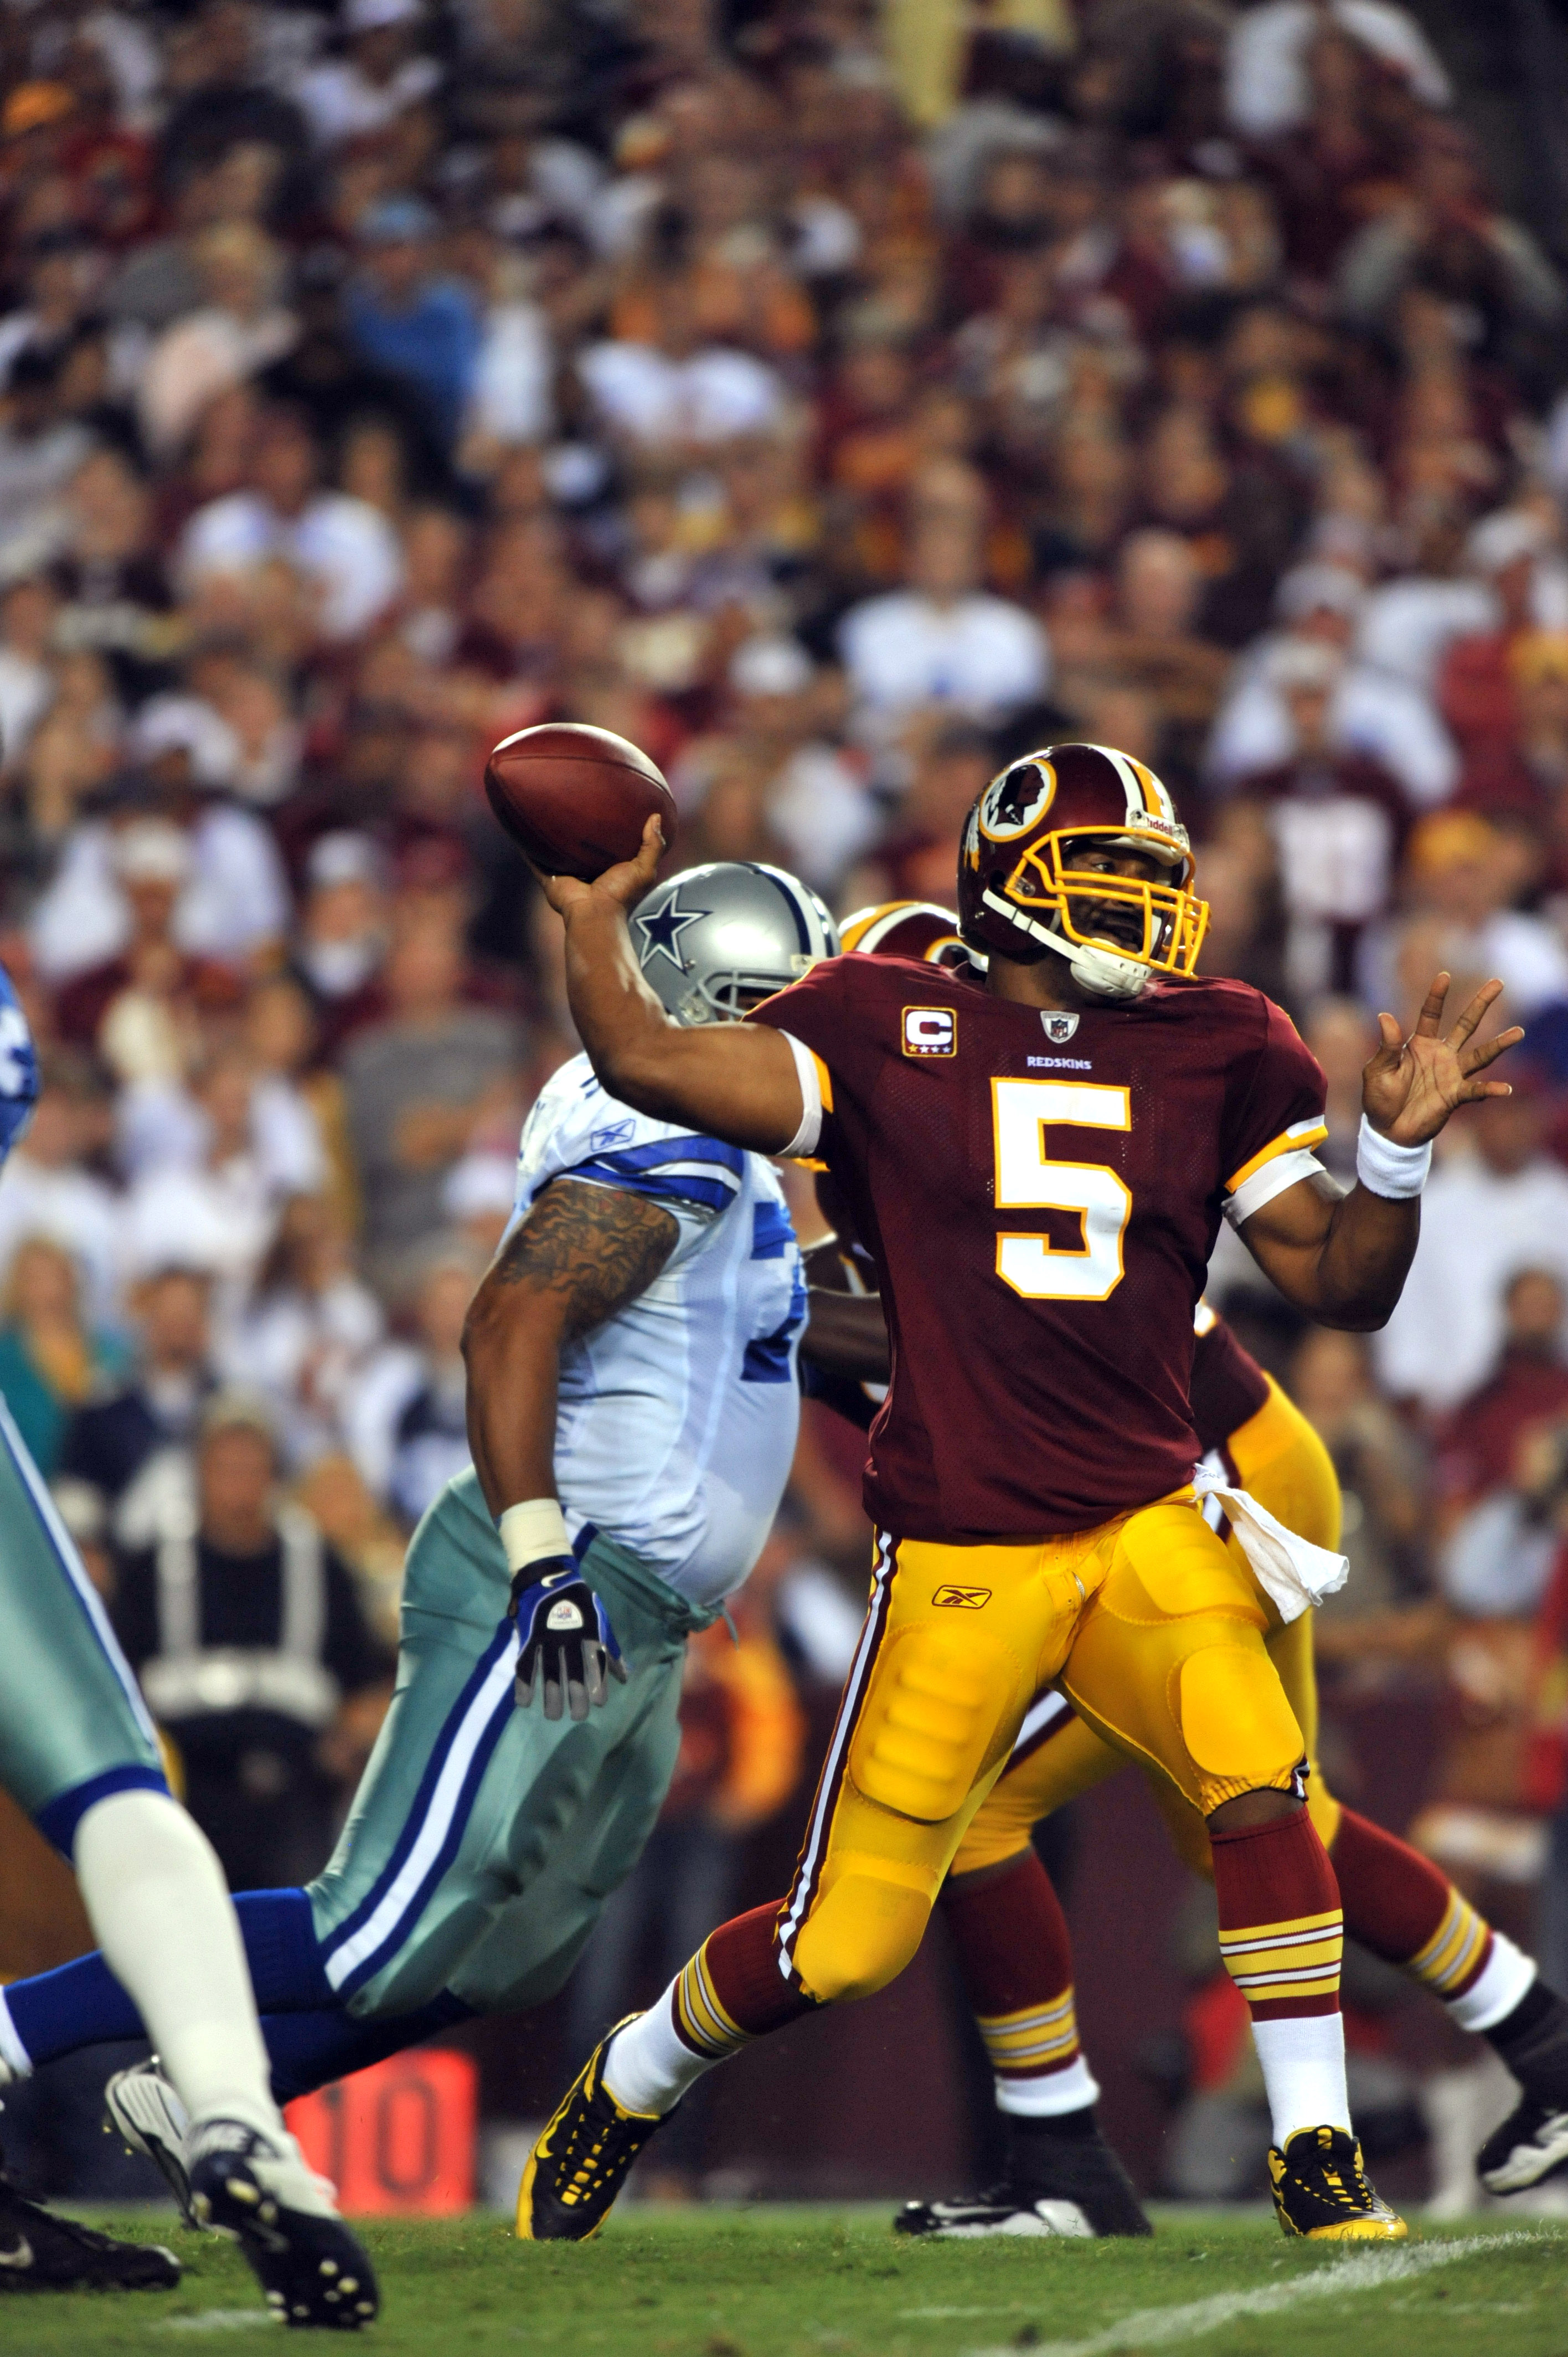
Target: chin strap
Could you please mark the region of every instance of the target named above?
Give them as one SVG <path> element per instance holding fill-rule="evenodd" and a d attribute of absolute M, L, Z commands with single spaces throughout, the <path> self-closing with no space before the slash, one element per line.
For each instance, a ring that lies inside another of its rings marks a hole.
<path fill-rule="evenodd" d="M 1070 942 L 1059 932 L 1026 916 L 1015 905 L 985 889 L 982 896 L 983 904 L 1064 958 L 1083 986 L 1098 995 L 1120 1000 L 1139 996 L 1152 976 L 1152 968 L 1141 961 L 1106 948 Z"/>

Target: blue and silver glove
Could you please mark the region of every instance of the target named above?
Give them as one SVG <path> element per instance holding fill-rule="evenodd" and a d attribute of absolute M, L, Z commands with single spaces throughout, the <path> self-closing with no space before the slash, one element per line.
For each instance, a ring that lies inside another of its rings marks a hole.
<path fill-rule="evenodd" d="M 510 1613 L 521 1631 L 515 1691 L 518 1706 L 530 1708 L 542 1678 L 545 1719 L 559 1720 L 567 1711 L 574 1721 L 586 1720 L 590 1707 L 605 1706 L 609 1677 L 626 1684 L 628 1675 L 616 1636 L 602 1601 L 585 1583 L 574 1558 L 568 1555 L 538 1559 L 513 1576 Z"/>

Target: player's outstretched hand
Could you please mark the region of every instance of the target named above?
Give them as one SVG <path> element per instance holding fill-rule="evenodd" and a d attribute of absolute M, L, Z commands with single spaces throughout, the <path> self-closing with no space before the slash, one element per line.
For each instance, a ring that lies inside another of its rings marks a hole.
<path fill-rule="evenodd" d="M 615 864 L 591 882 L 567 876 L 553 876 L 535 868 L 550 905 L 564 916 L 585 901 L 607 899 L 624 909 L 637 902 L 653 885 L 665 846 L 661 823 L 656 813 L 648 818 L 638 855 L 634 859 Z"/>
<path fill-rule="evenodd" d="M 529 1708 L 542 1680 L 544 1717 L 558 1721 L 567 1711 L 574 1721 L 586 1719 L 590 1707 L 602 1707 L 607 1697 L 609 1677 L 625 1684 L 628 1678 L 608 1616 L 597 1596 L 588 1587 L 572 1557 L 537 1561 L 514 1576 L 510 1616 L 519 1623 L 520 1643 L 514 1692 L 519 1707 Z"/>
<path fill-rule="evenodd" d="M 1402 1039 L 1397 1018 L 1384 1011 L 1378 1017 L 1381 1043 L 1363 1071 L 1363 1106 L 1370 1124 L 1395 1144 L 1414 1147 L 1435 1136 L 1458 1104 L 1512 1093 L 1508 1082 L 1478 1077 L 1502 1054 L 1525 1037 L 1518 1025 L 1477 1046 L 1472 1037 L 1504 987 L 1497 978 L 1484 984 L 1444 1036 L 1441 1028 L 1451 977 L 1445 971 L 1435 977 L 1412 1035 Z"/>

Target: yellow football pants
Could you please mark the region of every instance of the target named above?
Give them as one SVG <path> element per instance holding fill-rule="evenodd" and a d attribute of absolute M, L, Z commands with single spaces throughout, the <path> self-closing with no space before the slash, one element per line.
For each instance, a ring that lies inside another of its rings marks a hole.
<path fill-rule="evenodd" d="M 1246 1790 L 1291 1788 L 1306 1747 L 1264 1641 L 1276 1623 L 1256 1585 L 1183 1491 L 1094 1529 L 1035 1543 L 963 1546 L 879 1537 L 870 1607 L 822 1772 L 794 1887 L 779 1921 L 782 1954 L 806 1992 L 820 2002 L 868 1995 L 893 1978 L 914 1955 L 941 1883 L 1013 1749 L 1025 1715 L 1041 1688 L 1056 1679 L 1102 1742 L 1153 1770 L 1198 1819 Z"/>
<path fill-rule="evenodd" d="M 1004 1863 L 1027 1846 L 1034 1824 L 1125 1765 L 1123 1756 L 1083 1717 L 1072 1715 L 1047 1731 L 1037 1746 L 1009 1763 L 977 1812 L 955 1856 L 953 1872 L 965 1873 Z M 1227 1447 L 1240 1483 L 1288 1528 L 1324 1547 L 1338 1547 L 1341 1496 L 1332 1461 L 1317 1433 L 1271 1378 L 1270 1398 L 1261 1409 L 1231 1436 Z M 1317 1706 L 1311 1612 L 1281 1628 L 1272 1615 L 1264 1641 L 1302 1735 L 1311 1766 L 1307 1804 L 1326 1849 L 1331 1846 L 1338 1827 L 1341 1807 L 1326 1787 L 1316 1760 Z M 1150 1773 L 1151 1787 L 1181 1857 L 1196 1872 L 1210 1877 L 1213 1866 L 1202 1813 L 1165 1775 Z M 1239 1543 L 1232 1534 L 1228 1548 L 1246 1580 L 1256 1586 Z"/>

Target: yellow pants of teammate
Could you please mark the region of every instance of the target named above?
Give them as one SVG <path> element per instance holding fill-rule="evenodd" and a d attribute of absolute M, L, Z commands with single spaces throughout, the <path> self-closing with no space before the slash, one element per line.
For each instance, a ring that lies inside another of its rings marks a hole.
<path fill-rule="evenodd" d="M 983 1858 L 970 1854 L 1033 1702 L 1054 1681 L 1071 1701 L 1098 1759 L 1088 1782 L 1130 1758 L 1146 1768 L 1172 1807 L 1197 1824 L 1226 1801 L 1248 1790 L 1293 1788 L 1309 1741 L 1270 1651 L 1288 1638 L 1242 1558 L 1209 1528 L 1186 1490 L 1089 1531 L 1034 1543 L 963 1546 L 879 1537 L 870 1608 L 823 1769 L 794 1887 L 780 1920 L 781 1952 L 802 1988 L 820 2002 L 866 1995 L 894 1977 L 914 1954 L 940 1885 L 957 1858 L 986 1863 L 1019 1848 L 1034 1819 L 998 1818 Z M 1311 1653 L 1299 1639 L 1284 1649 L 1294 1666 Z"/>
<path fill-rule="evenodd" d="M 1027 1846 L 1033 1825 L 1125 1765 L 1124 1758 L 1081 1717 L 1063 1715 L 1030 1749 L 1020 1746 L 976 1813 L 954 1858 L 953 1872 L 963 1873 L 1003 1863 Z M 1240 1483 L 1288 1528 L 1324 1547 L 1338 1547 L 1341 1492 L 1325 1445 L 1303 1415 L 1271 1379 L 1268 1403 L 1232 1435 L 1227 1447 Z M 1317 1700 L 1314 1668 L 1312 1615 L 1308 1612 L 1283 1628 L 1273 1624 L 1263 1640 L 1301 1732 L 1311 1765 L 1307 1805 L 1326 1848 L 1333 1846 L 1341 1807 L 1326 1787 L 1316 1763 Z M 1197 1872 L 1209 1876 L 1212 1865 L 1202 1813 L 1164 1776 L 1153 1773 L 1150 1785 L 1183 1859 Z M 1246 1579 L 1252 1579 L 1239 1544 L 1232 1536 L 1228 1546 Z"/>

